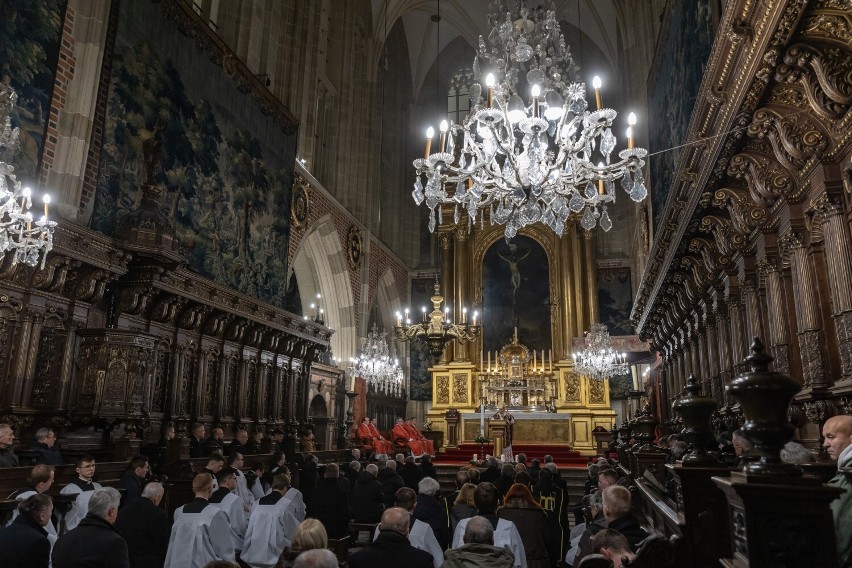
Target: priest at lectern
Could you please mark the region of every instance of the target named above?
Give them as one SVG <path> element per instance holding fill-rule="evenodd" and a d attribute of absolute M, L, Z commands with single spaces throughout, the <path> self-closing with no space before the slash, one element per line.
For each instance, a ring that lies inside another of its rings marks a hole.
<path fill-rule="evenodd" d="M 504 404 L 493 416 L 492 419 L 500 420 L 504 420 L 506 424 L 503 434 L 503 451 L 504 461 L 509 462 L 514 461 L 511 445 L 512 445 L 513 427 L 515 420 L 511 413 L 506 408 Z"/>

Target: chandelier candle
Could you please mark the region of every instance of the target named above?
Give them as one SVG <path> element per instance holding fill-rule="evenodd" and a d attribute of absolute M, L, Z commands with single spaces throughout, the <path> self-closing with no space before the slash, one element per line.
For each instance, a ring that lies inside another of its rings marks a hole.
<path fill-rule="evenodd" d="M 602 82 L 599 76 L 594 76 L 592 82 L 595 94 L 597 109 L 599 112 L 602 108 L 602 103 L 601 94 L 600 90 L 602 86 Z"/>
<path fill-rule="evenodd" d="M 424 158 L 428 158 L 430 153 L 432 140 L 434 136 L 434 129 L 431 127 L 429 127 L 426 132 L 426 138 L 427 138 Z"/>
<path fill-rule="evenodd" d="M 488 108 L 493 108 L 493 88 L 495 83 L 495 79 L 493 74 L 489 73 L 486 78 L 486 85 L 488 90 L 487 93 L 487 98 L 488 96 L 487 102 Z"/>

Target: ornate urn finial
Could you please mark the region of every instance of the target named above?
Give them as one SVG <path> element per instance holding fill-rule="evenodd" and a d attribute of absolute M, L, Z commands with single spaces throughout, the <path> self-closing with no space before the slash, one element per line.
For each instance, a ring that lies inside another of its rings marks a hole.
<path fill-rule="evenodd" d="M 744 473 L 775 477 L 797 477 L 802 475 L 802 468 L 781 462 L 780 452 L 786 443 L 792 439 L 795 429 L 787 422 L 787 411 L 792 399 L 801 388 L 798 382 L 786 375 L 768 370 L 773 358 L 764 352 L 764 346 L 758 338 L 754 338 L 751 348 L 751 355 L 745 359 L 752 369 L 734 379 L 726 388 L 727 392 L 739 401 L 745 421 L 740 429 L 744 436 L 752 442 L 761 455 L 760 460 L 746 464 L 743 469 Z"/>
<path fill-rule="evenodd" d="M 672 410 L 682 417 L 684 426 L 682 433 L 690 448 L 690 452 L 682 457 L 683 466 L 694 465 L 703 465 L 717 462 L 715 457 L 707 453 L 706 448 L 709 441 L 713 439 L 713 432 L 711 424 L 711 418 L 718 406 L 715 400 L 701 395 L 701 388 L 694 374 L 690 374 L 683 394 L 672 405 Z"/>
<path fill-rule="evenodd" d="M 658 449 L 653 444 L 656 427 L 659 423 L 658 419 L 654 417 L 651 413 L 649 404 L 646 403 L 636 418 L 632 429 L 635 437 L 638 441 L 637 447 L 633 450 L 644 451 L 654 451 Z"/>

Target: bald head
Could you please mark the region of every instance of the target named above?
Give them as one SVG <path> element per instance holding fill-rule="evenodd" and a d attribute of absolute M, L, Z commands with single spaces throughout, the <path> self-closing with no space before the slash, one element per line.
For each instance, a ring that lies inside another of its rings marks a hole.
<path fill-rule="evenodd" d="M 852 444 L 852 416 L 846 415 L 840 415 L 829 418 L 823 426 L 824 445 L 832 460 L 838 461 L 840 454 Z"/>
<path fill-rule="evenodd" d="M 382 530 L 390 530 L 406 536 L 409 532 L 410 516 L 409 512 L 404 509 L 397 507 L 392 507 L 384 511 L 379 527 Z"/>
<path fill-rule="evenodd" d="M 493 532 L 493 528 L 490 522 L 485 518 L 481 516 L 474 516 L 467 523 L 463 539 L 465 544 L 477 543 L 494 545 Z"/>

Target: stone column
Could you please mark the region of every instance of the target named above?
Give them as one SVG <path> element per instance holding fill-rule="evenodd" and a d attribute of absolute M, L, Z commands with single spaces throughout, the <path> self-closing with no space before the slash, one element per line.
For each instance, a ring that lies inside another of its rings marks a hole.
<path fill-rule="evenodd" d="M 767 308 L 768 342 L 771 354 L 774 358 L 773 366 L 776 371 L 790 376 L 790 361 L 789 338 L 787 331 L 788 321 L 785 306 L 785 301 L 781 268 L 779 259 L 773 256 L 767 256 L 758 263 L 758 267 L 766 282 Z"/>
<path fill-rule="evenodd" d="M 821 336 L 823 331 L 818 296 L 816 289 L 814 269 L 810 262 L 807 247 L 801 234 L 791 229 L 781 237 L 780 243 L 783 252 L 790 257 L 796 309 L 797 332 L 802 362 L 804 385 L 806 389 L 820 390 L 826 387 L 824 341 Z"/>
<path fill-rule="evenodd" d="M 831 262 L 826 262 L 833 317 L 838 338 L 842 380 L 852 380 L 852 280 L 849 275 L 849 268 L 852 264 L 852 247 L 839 203 L 823 193 L 813 204 L 818 218 L 822 223 L 826 258 L 830 258 Z"/>

